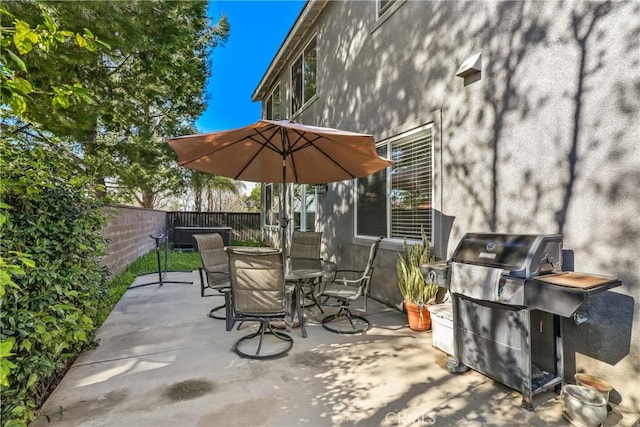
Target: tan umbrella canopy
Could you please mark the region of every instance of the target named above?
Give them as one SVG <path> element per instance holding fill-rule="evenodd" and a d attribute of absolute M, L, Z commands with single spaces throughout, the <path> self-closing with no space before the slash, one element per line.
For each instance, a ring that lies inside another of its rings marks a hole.
<path fill-rule="evenodd" d="M 334 129 L 304 125 L 288 121 L 261 120 L 252 125 L 233 130 L 172 138 L 167 141 L 176 153 L 180 165 L 192 169 L 245 181 L 272 183 L 282 182 L 308 184 L 333 182 L 367 176 L 388 166 L 392 163 L 379 157 L 375 150 L 374 139 L 371 135 L 361 134 Z"/>
<path fill-rule="evenodd" d="M 254 124 L 234 130 L 170 138 L 168 142 L 177 155 L 179 164 L 190 169 L 233 178 L 238 180 L 268 183 L 291 183 L 310 184 L 334 182 L 367 176 L 391 165 L 391 162 L 378 156 L 373 136 L 329 128 L 309 126 L 286 120 L 279 121 L 261 120 Z M 288 220 L 283 216 L 283 249 L 285 244 L 284 235 Z M 282 199 L 286 198 L 286 186 L 285 186 Z M 284 216 L 284 205 L 280 211 Z"/>

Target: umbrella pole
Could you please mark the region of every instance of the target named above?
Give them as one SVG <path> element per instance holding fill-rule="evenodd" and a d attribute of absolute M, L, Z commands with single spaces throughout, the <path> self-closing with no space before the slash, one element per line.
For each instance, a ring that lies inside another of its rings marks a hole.
<path fill-rule="evenodd" d="M 285 261 L 287 256 L 286 252 L 287 246 L 287 231 L 289 220 L 286 213 L 287 201 L 286 199 L 287 195 L 286 172 L 286 155 L 284 152 L 282 155 L 282 181 L 281 202 L 280 200 L 281 208 L 280 212 L 281 216 L 281 244 L 283 255 L 283 261 Z"/>

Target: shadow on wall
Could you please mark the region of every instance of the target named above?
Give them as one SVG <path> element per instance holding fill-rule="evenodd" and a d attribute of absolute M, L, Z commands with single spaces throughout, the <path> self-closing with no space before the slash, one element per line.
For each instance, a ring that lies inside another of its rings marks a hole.
<path fill-rule="evenodd" d="M 634 299 L 630 296 L 610 291 L 607 291 L 594 296 L 580 308 L 580 312 L 586 315 L 588 319 L 586 323 L 577 326 L 570 318 L 563 318 L 565 366 L 565 381 L 573 383 L 573 377 L 576 372 L 576 354 L 580 354 L 606 363 L 610 365 L 615 365 L 630 354 L 634 312 Z M 622 402 L 623 398 L 612 383 L 614 389 L 610 395 L 610 400 L 618 404 Z M 625 401 L 624 406 L 632 408 L 638 405 L 638 396 L 624 396 L 633 402 Z M 634 369 L 638 372 L 638 366 Z M 634 363 L 639 364 L 637 359 Z"/>

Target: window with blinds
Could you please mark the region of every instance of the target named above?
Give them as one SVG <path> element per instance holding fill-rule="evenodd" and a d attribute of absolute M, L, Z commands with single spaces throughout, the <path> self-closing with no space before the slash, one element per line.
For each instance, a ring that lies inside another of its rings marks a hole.
<path fill-rule="evenodd" d="M 391 211 L 390 238 L 421 239 L 423 230 L 430 239 L 432 211 L 431 213 L 432 193 L 432 136 L 430 130 L 417 136 L 398 140 L 391 143 L 391 158 L 394 163 L 391 167 L 389 200 Z"/>
<path fill-rule="evenodd" d="M 356 234 L 363 236 L 384 236 L 397 239 L 420 240 L 423 232 L 430 241 L 432 233 L 432 190 L 433 186 L 432 149 L 432 128 L 430 126 L 392 138 L 378 147 L 378 152 L 381 156 L 390 157 L 394 164 L 385 170 L 358 180 L 356 215 Z"/>

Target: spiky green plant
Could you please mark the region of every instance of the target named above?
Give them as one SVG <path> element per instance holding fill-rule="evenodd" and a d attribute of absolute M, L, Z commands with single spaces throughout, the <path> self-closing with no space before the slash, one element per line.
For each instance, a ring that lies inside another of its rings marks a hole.
<path fill-rule="evenodd" d="M 427 282 L 424 278 L 420 270 L 420 265 L 435 260 L 430 254 L 430 250 L 428 242 L 425 235 L 423 234 L 422 241 L 414 245 L 409 245 L 405 239 L 403 246 L 403 251 L 399 256 L 397 261 L 398 285 L 401 293 L 406 301 L 414 303 L 421 306 L 435 303 L 437 293 L 439 288 L 436 284 Z"/>

